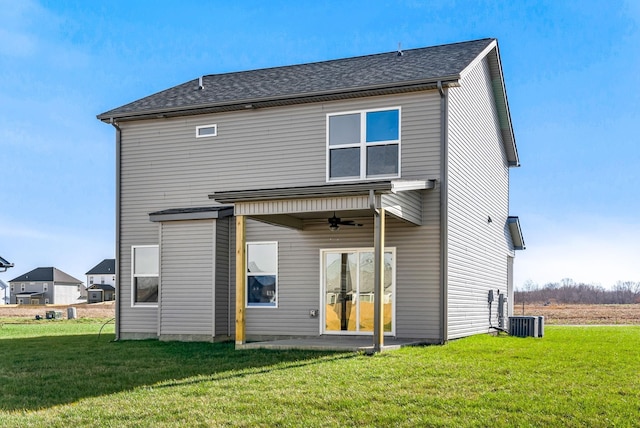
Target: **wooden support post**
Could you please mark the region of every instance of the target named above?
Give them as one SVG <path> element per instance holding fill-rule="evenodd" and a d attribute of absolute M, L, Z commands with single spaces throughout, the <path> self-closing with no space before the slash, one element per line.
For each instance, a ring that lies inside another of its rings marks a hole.
<path fill-rule="evenodd" d="M 376 210 L 375 214 L 374 241 L 374 333 L 374 342 L 373 344 L 374 352 L 380 352 L 384 344 L 384 274 L 385 268 L 384 264 L 385 232 L 385 210 L 382 208 Z"/>
<path fill-rule="evenodd" d="M 235 341 L 236 345 L 240 345 L 244 344 L 246 340 L 245 321 L 246 280 L 246 263 L 245 216 L 236 216 L 236 312 Z"/>

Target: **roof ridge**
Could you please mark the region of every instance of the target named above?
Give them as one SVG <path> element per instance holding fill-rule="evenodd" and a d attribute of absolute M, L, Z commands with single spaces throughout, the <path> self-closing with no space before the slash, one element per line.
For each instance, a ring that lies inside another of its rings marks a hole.
<path fill-rule="evenodd" d="M 259 71 L 264 71 L 302 66 L 309 66 L 349 60 L 354 60 L 372 57 L 381 56 L 392 54 L 396 54 L 398 50 L 393 51 L 379 52 L 377 53 L 344 57 L 316 61 L 275 66 L 263 67 L 252 69 L 241 70 L 218 73 L 203 74 L 202 77 L 219 76 L 254 72 Z M 427 46 L 416 48 L 404 49 L 400 50 L 404 53 L 451 46 L 463 44 L 467 44 L 487 40 L 495 40 L 497 39 L 488 37 L 478 39 L 456 42 L 441 44 L 439 45 Z M 184 84 L 194 81 L 198 81 L 199 77 L 195 78 L 183 83 Z"/>

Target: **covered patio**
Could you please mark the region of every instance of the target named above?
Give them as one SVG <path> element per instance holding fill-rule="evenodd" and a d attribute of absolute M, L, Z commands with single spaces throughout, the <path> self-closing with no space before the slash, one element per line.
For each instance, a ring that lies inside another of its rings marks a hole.
<path fill-rule="evenodd" d="M 285 350 L 294 349 L 301 350 L 335 351 L 372 353 L 377 352 L 371 336 L 343 336 L 324 335 L 316 337 L 283 339 L 268 341 L 246 342 L 242 344 L 236 344 L 236 349 L 262 349 Z M 400 349 L 401 347 L 428 345 L 429 343 L 419 339 L 400 339 L 393 337 L 385 337 L 384 343 L 379 350 L 381 352 Z"/>
<path fill-rule="evenodd" d="M 217 192 L 208 196 L 220 203 L 233 204 L 236 220 L 236 348 L 241 349 L 305 349 L 376 352 L 421 344 L 425 342 L 408 339 L 397 339 L 392 336 L 384 337 L 384 312 L 385 222 L 386 214 L 416 227 L 422 224 L 422 205 L 423 191 L 435 189 L 435 180 L 392 180 L 386 181 L 256 190 Z M 281 227 L 303 230 L 305 219 L 329 219 L 328 233 L 338 229 L 340 225 L 353 222 L 341 222 L 339 216 L 347 213 L 353 217 L 373 216 L 374 224 L 373 234 L 374 254 L 372 301 L 373 313 L 373 336 L 350 336 L 322 335 L 311 337 L 247 342 L 245 329 L 246 253 L 245 220 L 249 218 Z"/>

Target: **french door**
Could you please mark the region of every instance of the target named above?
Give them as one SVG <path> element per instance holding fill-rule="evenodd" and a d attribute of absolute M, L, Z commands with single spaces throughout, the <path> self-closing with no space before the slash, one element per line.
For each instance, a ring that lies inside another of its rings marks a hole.
<path fill-rule="evenodd" d="M 364 249 L 335 249 L 322 251 L 322 281 L 324 305 L 324 322 L 323 332 L 329 334 L 372 334 L 374 323 L 374 251 L 370 248 Z M 383 299 L 384 333 L 395 334 L 395 249 L 386 249 L 384 256 L 384 290 Z"/>

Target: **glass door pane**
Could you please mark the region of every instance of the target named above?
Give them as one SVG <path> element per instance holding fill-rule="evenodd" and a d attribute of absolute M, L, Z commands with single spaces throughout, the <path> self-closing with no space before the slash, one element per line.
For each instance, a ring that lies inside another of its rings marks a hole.
<path fill-rule="evenodd" d="M 325 331 L 356 331 L 356 307 L 354 299 L 357 281 L 356 275 L 357 271 L 356 265 L 357 259 L 355 253 L 326 253 L 325 258 L 325 287 L 326 297 L 325 320 Z"/>
<path fill-rule="evenodd" d="M 374 324 L 374 252 L 361 252 L 359 255 L 359 291 L 358 295 L 359 309 L 359 331 L 373 332 Z"/>

